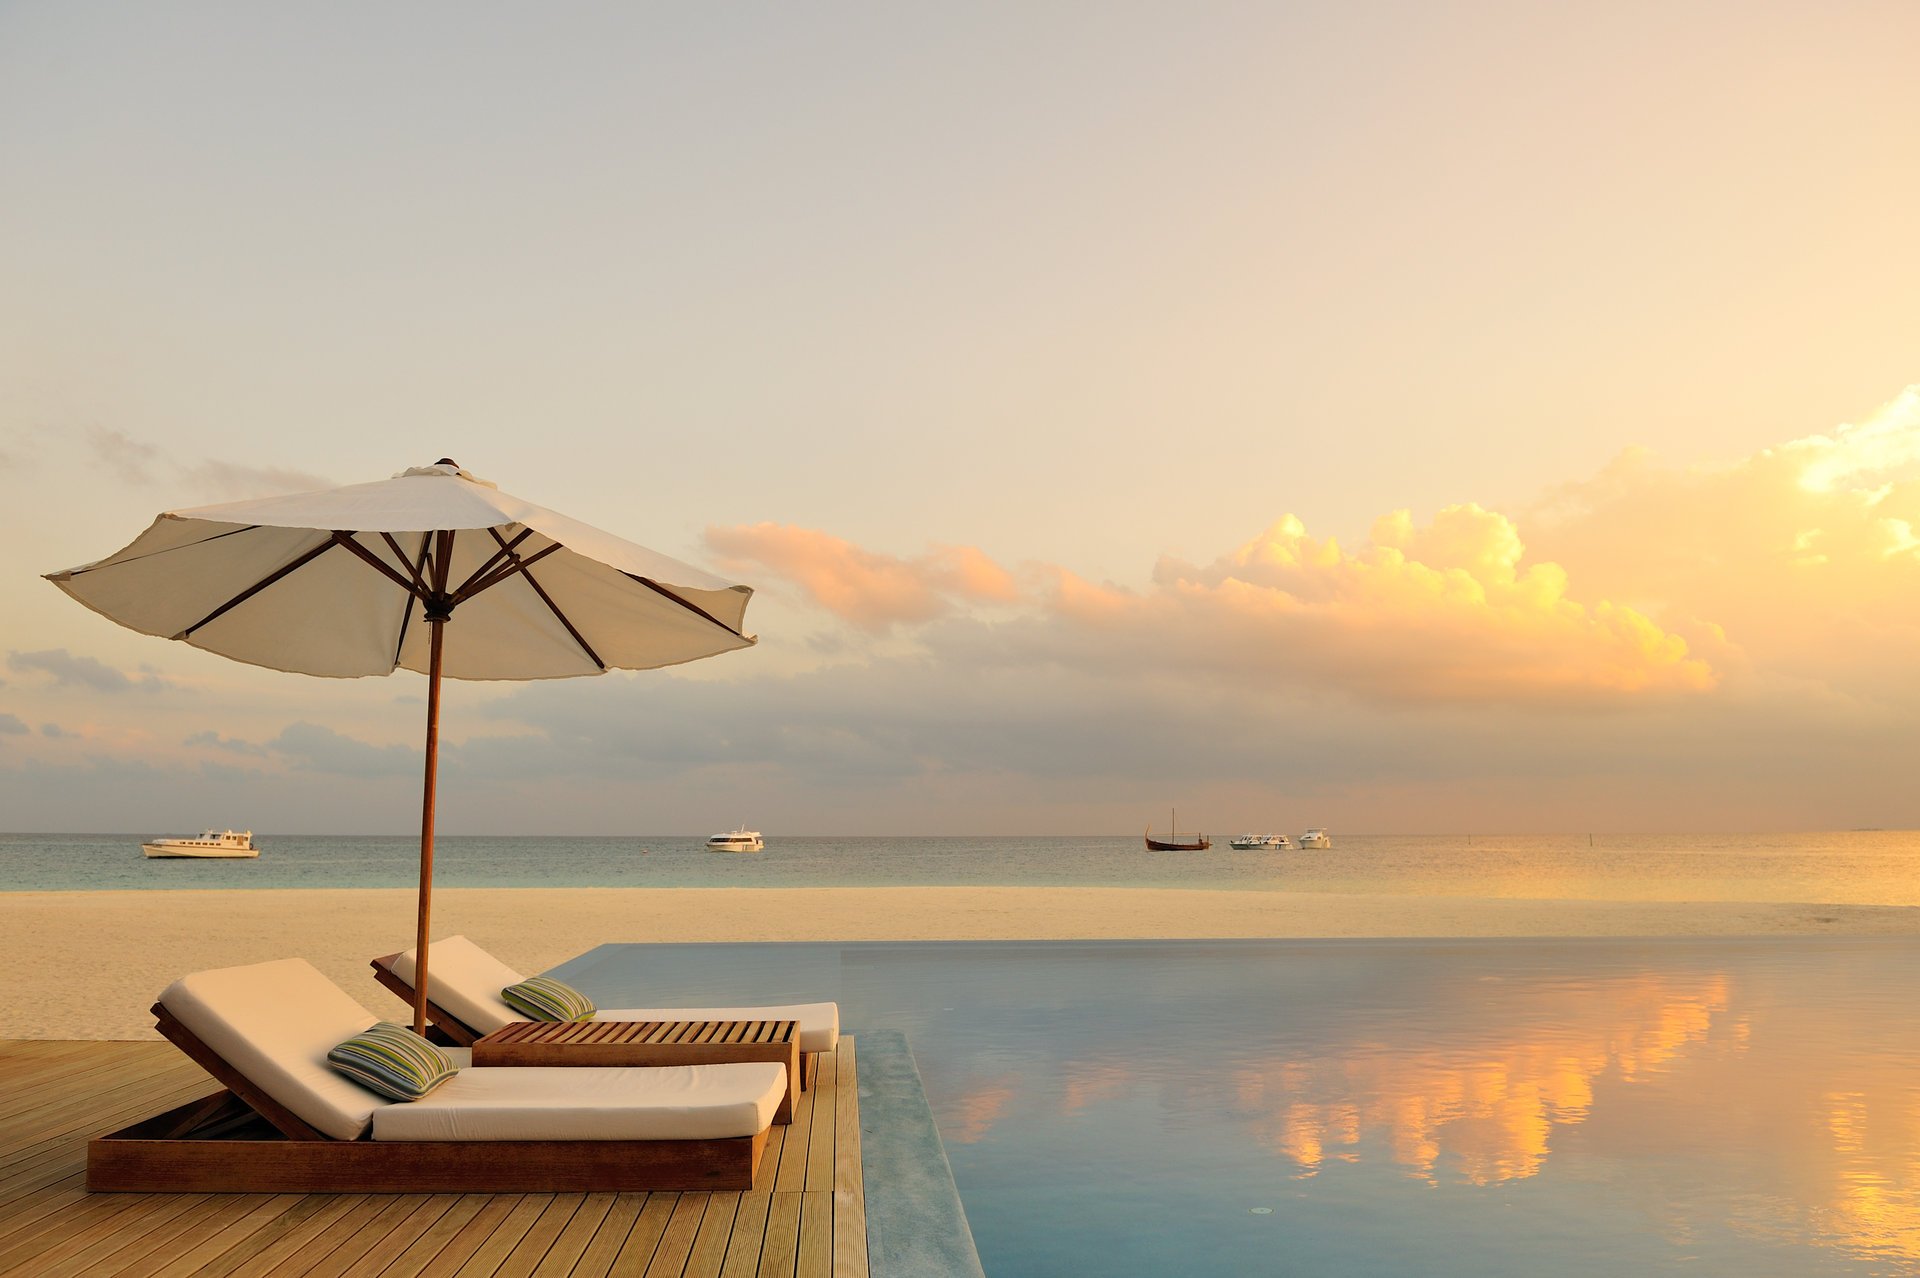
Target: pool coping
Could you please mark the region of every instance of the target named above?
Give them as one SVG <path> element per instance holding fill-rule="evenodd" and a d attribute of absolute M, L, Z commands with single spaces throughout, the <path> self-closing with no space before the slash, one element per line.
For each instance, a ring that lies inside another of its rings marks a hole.
<path fill-rule="evenodd" d="M 946 1153 L 924 1091 L 918 1067 L 903 1033 L 870 1028 L 859 1033 L 859 1090 L 863 1180 L 867 1218 L 868 1252 L 871 1272 L 894 1278 L 984 1278 L 984 1273 Z"/>

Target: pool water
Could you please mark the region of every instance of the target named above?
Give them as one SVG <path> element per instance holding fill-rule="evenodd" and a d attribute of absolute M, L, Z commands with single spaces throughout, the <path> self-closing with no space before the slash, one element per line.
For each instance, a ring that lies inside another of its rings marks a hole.
<path fill-rule="evenodd" d="M 1365 941 L 603 946 L 556 970 L 604 1002 L 839 999 L 845 1028 L 902 1031 L 915 1054 L 984 1266 L 989 1275 L 1572 1275 L 1634 1273 L 1793 1275 L 1920 1273 L 1920 947 L 1910 939 L 1789 939 L 1741 941 Z"/>

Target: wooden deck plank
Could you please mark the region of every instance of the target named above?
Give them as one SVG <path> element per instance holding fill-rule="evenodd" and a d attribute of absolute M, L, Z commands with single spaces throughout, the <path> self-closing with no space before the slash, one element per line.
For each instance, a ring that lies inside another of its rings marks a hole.
<path fill-rule="evenodd" d="M 540 1264 L 555 1241 L 582 1207 L 586 1196 L 579 1193 L 556 1194 L 553 1200 L 533 1222 L 520 1240 L 495 1271 L 499 1278 L 528 1278 Z"/>
<path fill-rule="evenodd" d="M 87 1194 L 84 1185 L 86 1139 L 220 1090 L 168 1043 L 0 1042 L 0 1271 L 56 1278 L 416 1278 L 655 1275 L 677 1278 L 757 1278 L 761 1275 L 866 1278 L 854 1043 L 849 1035 L 838 1052 L 820 1057 L 789 1125 L 774 1128 L 752 1193 L 257 1195 Z"/>
<path fill-rule="evenodd" d="M 413 1243 L 427 1233 L 454 1208 L 463 1196 L 449 1193 L 433 1195 L 395 1227 L 387 1231 L 360 1257 L 339 1271 L 340 1278 L 372 1278 L 376 1275 L 383 1275 Z"/>
<path fill-rule="evenodd" d="M 197 1229 L 209 1221 L 219 1221 L 228 1215 L 227 1204 L 209 1196 L 197 1196 L 200 1201 L 188 1204 L 187 1208 L 143 1233 L 129 1233 L 119 1237 L 119 1246 L 98 1257 L 87 1270 L 89 1274 L 102 1276 L 123 1273 L 136 1268 L 148 1273 L 166 1263 L 163 1259 L 152 1259 L 156 1253 L 164 1252 L 179 1238 Z"/>
<path fill-rule="evenodd" d="M 720 1278 L 756 1278 L 771 1199 L 771 1194 L 752 1193 L 741 1196 L 729 1238 L 728 1248 Z"/>
<path fill-rule="evenodd" d="M 777 1192 L 771 1196 L 764 1240 L 762 1245 L 758 1278 L 793 1278 L 796 1270 L 801 1195 L 793 1192 Z"/>
<path fill-rule="evenodd" d="M 530 1194 L 523 1197 L 480 1244 L 456 1268 L 444 1269 L 437 1265 L 429 1267 L 428 1273 L 493 1275 L 538 1218 L 550 1207 L 556 1195 L 546 1194 Z"/>
<path fill-rule="evenodd" d="M 203 1264 L 196 1278 L 225 1278 L 249 1258 L 263 1251 L 283 1237 L 341 1202 L 341 1196 L 308 1194 L 288 1210 L 265 1224 L 262 1228 L 236 1240 L 218 1255 L 210 1258 Z"/>
<path fill-rule="evenodd" d="M 414 1273 L 420 1278 L 446 1278 L 462 1271 L 468 1261 L 520 1206 L 523 1197 L 518 1195 L 479 1196 L 483 1204 L 479 1211 L 450 1237 L 437 1253 L 422 1257 L 419 1269 L 410 1271 L 398 1263 L 395 1267 L 396 1274 Z M 423 1246 L 428 1241 L 424 1238 L 416 1247 Z"/>
<path fill-rule="evenodd" d="M 621 1277 L 644 1274 L 649 1266 L 677 1206 L 679 1195 L 672 1193 L 655 1193 L 650 1195 L 625 1243 L 616 1257 L 610 1272 Z"/>
<path fill-rule="evenodd" d="M 715 1193 L 709 1195 L 704 1215 L 683 1273 L 683 1278 L 716 1278 L 723 1264 L 740 1197 L 739 1193 Z"/>
<path fill-rule="evenodd" d="M 52 1277 L 83 1273 L 90 1266 L 135 1240 L 163 1227 L 168 1221 L 205 1201 L 205 1196 L 178 1197 L 156 1196 L 131 1204 L 125 1211 L 98 1218 L 84 1229 L 45 1238 L 46 1245 L 16 1263 L 21 1271 Z"/>
<path fill-rule="evenodd" d="M 576 1259 L 571 1278 L 605 1278 L 610 1273 L 614 1260 L 635 1224 L 649 1195 L 642 1193 L 618 1193 L 608 1211 L 580 1256 Z"/>
<path fill-rule="evenodd" d="M 817 1112 L 815 1101 L 818 1094 L 817 1088 L 809 1088 L 800 1098 L 795 1106 L 791 1124 L 787 1126 L 773 1187 L 775 1191 L 798 1192 L 804 1188 L 807 1152 L 813 1125 Z"/>
<path fill-rule="evenodd" d="M 837 1079 L 824 1076 L 808 1094 L 813 1098 L 814 1112 L 810 1128 L 802 1188 L 811 1191 L 830 1191 L 834 1182 L 834 1157 L 838 1093 Z"/>
<path fill-rule="evenodd" d="M 29 1258 L 58 1245 L 60 1239 L 93 1226 L 97 1222 L 131 1209 L 136 1203 L 120 1195 L 112 1199 L 90 1196 L 68 1210 L 46 1216 L 7 1240 L 7 1245 L 0 1247 L 0 1274 L 12 1272 Z"/>
<path fill-rule="evenodd" d="M 831 1190 L 807 1190 L 801 1194 L 796 1273 L 797 1278 L 831 1278 L 833 1250 L 833 1222 L 834 1200 Z"/>
<path fill-rule="evenodd" d="M 645 1271 L 645 1278 L 681 1278 L 705 1209 L 704 1194 L 682 1194 L 676 1203 L 666 1228 Z"/>
<path fill-rule="evenodd" d="M 303 1194 L 276 1195 L 215 1196 L 213 1212 L 167 1240 L 131 1267 L 147 1278 L 190 1278 L 201 1273 L 207 1262 L 218 1257 L 247 1236 L 267 1226 L 303 1201 Z"/>
<path fill-rule="evenodd" d="M 389 1209 L 392 1200 L 385 1195 L 359 1195 L 344 1212 L 331 1217 L 315 1231 L 305 1233 L 302 1245 L 290 1248 L 274 1248 L 235 1269 L 236 1278 L 262 1278 L 266 1275 L 282 1278 L 305 1273 L 312 1264 L 352 1237 L 365 1225 Z"/>
<path fill-rule="evenodd" d="M 556 1238 L 537 1267 L 529 1272 L 571 1275 L 619 1196 L 611 1192 L 587 1194 L 572 1218 Z M 509 1271 L 503 1266 L 503 1275 Z"/>
<path fill-rule="evenodd" d="M 836 1152 L 834 1182 L 834 1248 L 833 1271 L 836 1278 L 868 1278 L 869 1271 L 859 1111 L 856 1044 L 851 1036 L 841 1038 L 835 1075 L 839 1098 L 836 1107 Z"/>

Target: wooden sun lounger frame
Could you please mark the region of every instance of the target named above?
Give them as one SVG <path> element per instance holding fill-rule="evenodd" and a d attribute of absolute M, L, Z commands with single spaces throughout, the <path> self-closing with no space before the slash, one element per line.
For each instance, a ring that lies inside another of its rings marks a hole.
<path fill-rule="evenodd" d="M 770 1131 L 764 1128 L 751 1137 L 703 1140 L 611 1141 L 455 1141 L 439 1142 L 340 1140 L 325 1136 L 262 1091 L 158 1003 L 153 1008 L 157 1029 L 227 1089 L 88 1142 L 87 1187 L 90 1191 L 196 1193 L 398 1193 L 674 1191 L 751 1190 Z"/>
<path fill-rule="evenodd" d="M 432 1029 L 445 1036 L 447 1043 L 454 1046 L 471 1047 L 482 1035 L 437 1004 L 429 997 L 426 1004 L 426 1014 Z M 415 988 L 392 971 L 391 964 L 401 956 L 397 952 L 370 960 L 370 966 L 378 982 L 411 1007 L 415 997 Z M 818 1053 L 801 1053 L 798 1089 L 808 1091 L 810 1077 L 818 1065 Z"/>

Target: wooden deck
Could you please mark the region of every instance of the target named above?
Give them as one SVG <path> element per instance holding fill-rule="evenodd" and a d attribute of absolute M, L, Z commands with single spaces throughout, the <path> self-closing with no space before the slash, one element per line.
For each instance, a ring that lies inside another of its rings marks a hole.
<path fill-rule="evenodd" d="M 740 1278 L 864 1278 L 868 1271 L 854 1041 L 843 1036 L 838 1054 L 824 1054 L 789 1126 L 774 1126 L 755 1186 L 750 1192 L 467 1195 L 312 1195 L 88 1194 L 84 1187 L 85 1140 L 217 1090 L 207 1075 L 167 1042 L 0 1041 L 0 1275 L 66 1276 L 369 1276 L 536 1275 Z"/>

